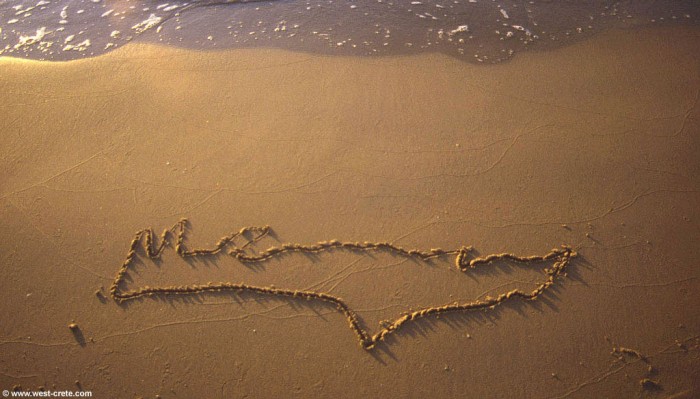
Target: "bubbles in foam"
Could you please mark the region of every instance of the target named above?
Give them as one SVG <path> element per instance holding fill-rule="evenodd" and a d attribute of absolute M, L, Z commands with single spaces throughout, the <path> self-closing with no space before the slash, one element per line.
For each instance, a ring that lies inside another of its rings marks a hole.
<path fill-rule="evenodd" d="M 694 17 L 700 7 L 696 0 L 650 1 L 620 4 L 612 1 L 521 1 L 498 2 L 490 0 L 312 0 L 261 1 L 229 0 L 169 1 L 154 4 L 151 0 L 114 3 L 97 0 L 80 0 L 68 2 L 61 0 L 10 0 L 0 6 L 0 55 L 62 60 L 95 55 L 133 40 L 141 40 L 199 49 L 256 47 L 261 46 L 338 55 L 386 55 L 425 52 L 442 52 L 472 62 L 497 63 L 508 59 L 518 52 L 531 48 L 548 48 L 562 46 L 610 27 L 646 24 L 697 23 Z M 90 43 L 76 51 L 74 43 Z M 42 37 L 35 40 L 38 30 L 43 28 Z"/>

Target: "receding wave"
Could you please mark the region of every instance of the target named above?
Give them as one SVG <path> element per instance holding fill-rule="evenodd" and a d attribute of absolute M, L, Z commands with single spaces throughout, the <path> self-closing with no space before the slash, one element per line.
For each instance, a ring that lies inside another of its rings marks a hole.
<path fill-rule="evenodd" d="M 177 2 L 142 0 L 134 2 L 114 3 L 103 0 L 86 0 L 75 2 L 37 0 L 31 3 L 0 3 L 0 55 L 52 60 L 64 60 L 98 55 L 136 39 L 183 47 L 201 49 L 239 48 L 261 46 L 338 55 L 384 55 L 413 53 L 426 51 L 446 53 L 475 63 L 497 63 L 508 59 L 518 52 L 531 48 L 544 49 L 566 45 L 610 27 L 627 27 L 645 24 L 697 24 L 698 2 L 693 0 L 619 2 L 598 0 L 584 1 L 566 1 L 494 2 L 482 0 L 374 0 L 365 2 L 353 0 L 235 0 L 231 1 L 211 0 Z"/>

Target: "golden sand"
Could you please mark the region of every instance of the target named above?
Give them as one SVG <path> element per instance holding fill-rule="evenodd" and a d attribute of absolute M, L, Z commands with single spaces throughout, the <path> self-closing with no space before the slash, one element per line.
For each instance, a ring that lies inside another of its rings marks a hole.
<path fill-rule="evenodd" d="M 244 227 L 239 231 L 222 237 L 213 248 L 185 249 L 184 243 L 187 221 L 183 219 L 170 229 L 163 230 L 159 244 L 155 247 L 153 230 L 149 228 L 140 231 L 135 234 L 124 262 L 110 288 L 110 296 L 119 303 L 138 298 L 160 295 L 196 295 L 214 292 L 244 292 L 303 300 L 315 300 L 332 304 L 344 315 L 363 348 L 370 350 L 387 336 L 393 333 L 406 323 L 429 316 L 433 317 L 449 313 L 492 309 L 513 298 L 528 300 L 535 300 L 551 286 L 577 252 L 566 246 L 553 250 L 542 256 L 519 256 L 509 253 L 495 254 L 468 260 L 467 255 L 471 248 L 465 247 L 455 250 L 432 249 L 428 251 L 408 249 L 386 242 L 342 242 L 337 240 L 323 241 L 309 245 L 289 243 L 249 255 L 244 252 L 243 248 L 269 234 L 271 227 Z M 415 257 L 424 261 L 444 255 L 455 255 L 455 266 L 462 271 L 499 260 L 506 259 L 522 263 L 533 263 L 556 259 L 551 269 L 545 269 L 548 278 L 529 293 L 514 289 L 494 298 L 488 297 L 484 300 L 476 300 L 466 303 L 454 303 L 426 307 L 406 314 L 381 326 L 377 333 L 371 334 L 364 328 L 356 312 L 342 299 L 325 292 L 257 286 L 240 283 L 224 282 L 201 285 L 188 285 L 153 287 L 146 287 L 124 291 L 121 287 L 137 254 L 139 246 L 145 236 L 144 252 L 150 259 L 159 259 L 166 247 L 173 245 L 169 240 L 172 232 L 176 233 L 175 250 L 180 257 L 199 257 L 216 255 L 239 236 L 244 236 L 251 231 L 258 234 L 241 247 L 234 247 L 228 253 L 243 262 L 264 262 L 289 252 L 309 254 L 341 249 L 365 252 L 375 250 L 387 251 L 406 257 Z M 75 323 L 69 327 L 75 329 Z"/>
<path fill-rule="evenodd" d="M 42 63 L 0 58 L 0 146 L 1 258 L 0 389 L 91 389 L 96 397 L 553 397 L 695 397 L 699 392 L 700 304 L 697 261 L 700 256 L 700 162 L 699 155 L 700 31 L 690 28 L 614 31 L 557 51 L 524 54 L 503 65 L 475 67 L 439 54 L 379 58 L 330 57 L 264 49 L 203 52 L 133 43 L 101 57 L 63 63 Z M 215 240 L 234 226 L 269 226 L 275 229 L 251 228 Z M 161 229 L 176 225 L 175 231 L 157 239 L 146 225 Z M 178 220 L 189 218 L 187 248 Z M 173 287 L 182 295 L 145 295 Z M 453 304 L 486 310 L 448 311 Z M 377 343 L 372 351 L 359 350 L 355 338 L 366 346 Z M 563 242 L 570 247 L 549 252 Z"/>

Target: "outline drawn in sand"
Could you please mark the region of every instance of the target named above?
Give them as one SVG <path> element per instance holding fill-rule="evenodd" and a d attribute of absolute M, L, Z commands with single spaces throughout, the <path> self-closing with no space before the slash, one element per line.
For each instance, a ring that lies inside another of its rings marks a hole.
<path fill-rule="evenodd" d="M 540 256 L 519 256 L 509 253 L 503 253 L 467 259 L 472 247 L 464 247 L 454 250 L 432 249 L 428 250 L 406 249 L 388 242 L 344 242 L 336 240 L 322 241 L 308 245 L 293 243 L 282 244 L 251 255 L 245 253 L 245 247 L 261 239 L 270 233 L 270 227 L 245 227 L 220 239 L 213 248 L 185 249 L 184 242 L 187 220 L 182 218 L 172 227 L 161 232 L 159 245 L 155 245 L 153 229 L 149 228 L 138 231 L 131 242 L 127 255 L 110 288 L 110 297 L 119 303 L 143 297 L 175 295 L 193 295 L 210 292 L 244 292 L 303 300 L 321 301 L 331 305 L 344 315 L 362 347 L 368 350 L 374 348 L 376 344 L 408 323 L 424 317 L 456 312 L 463 312 L 493 308 L 512 299 L 535 300 L 552 286 L 570 262 L 577 254 L 570 246 L 564 245 Z M 497 296 L 463 303 L 453 303 L 429 307 L 406 313 L 392 321 L 383 323 L 379 331 L 372 334 L 363 327 L 355 311 L 341 298 L 328 293 L 304 290 L 285 289 L 228 282 L 212 283 L 197 285 L 148 287 L 126 290 L 121 289 L 137 251 L 138 245 L 144 241 L 143 248 L 150 259 L 159 258 L 173 235 L 175 236 L 175 250 L 180 257 L 205 257 L 222 253 L 229 244 L 233 244 L 227 253 L 244 263 L 263 262 L 288 252 L 315 253 L 339 249 L 362 251 L 387 251 L 398 255 L 426 260 L 442 256 L 455 256 L 455 265 L 463 272 L 499 260 L 508 260 L 526 264 L 554 260 L 553 267 L 544 269 L 547 278 L 530 292 L 515 289 Z M 253 235 L 244 246 L 235 246 L 234 239 L 241 237 L 247 237 Z"/>

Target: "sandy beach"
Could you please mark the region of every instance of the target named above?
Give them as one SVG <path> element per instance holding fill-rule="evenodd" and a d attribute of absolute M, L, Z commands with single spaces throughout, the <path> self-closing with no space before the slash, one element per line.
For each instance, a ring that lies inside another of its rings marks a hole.
<path fill-rule="evenodd" d="M 521 54 L 499 65 L 475 65 L 438 53 L 377 57 L 334 56 L 260 48 L 205 51 L 134 42 L 97 57 L 61 63 L 0 58 L 0 221 L 0 265 L 0 389 L 91 390 L 95 398 L 241 398 L 246 397 L 691 398 L 700 396 L 700 304 L 698 270 L 700 227 L 700 30 L 691 26 L 607 31 L 565 48 Z M 534 300 L 511 298 L 483 308 L 415 318 L 366 350 L 336 302 L 280 294 L 283 290 L 311 292 L 341 298 L 370 336 L 414 311 L 454 304 L 485 303 L 511 291 L 530 293 L 552 277 L 551 282 Z M 158 259 L 147 256 L 145 234 L 130 248 L 136 233 L 152 227 L 156 246 L 162 231 L 176 225 L 187 218 L 183 249 L 211 249 L 228 236 L 219 253 L 186 258 L 178 254 L 176 228 Z M 240 290 L 146 295 L 120 302 L 110 292 L 116 278 L 121 292 L 157 288 L 236 284 L 270 288 L 269 293 Z M 555 273 L 562 256 L 526 262 L 524 257 L 542 257 L 563 245 L 577 254 Z M 289 244 L 299 247 L 253 263 L 230 255 L 230 249 L 252 257 Z M 466 260 L 495 258 L 461 271 L 454 258 L 467 246 Z M 257 242 L 255 231 L 234 235 L 249 226 L 271 227 Z M 311 252 L 307 248 L 333 240 L 339 247 Z M 126 259 L 129 273 L 118 278 Z"/>

